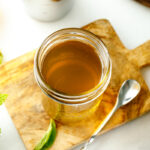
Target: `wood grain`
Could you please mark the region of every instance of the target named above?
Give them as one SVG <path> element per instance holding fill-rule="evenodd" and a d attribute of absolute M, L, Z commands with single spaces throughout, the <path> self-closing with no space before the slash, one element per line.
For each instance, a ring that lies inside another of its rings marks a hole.
<path fill-rule="evenodd" d="M 77 125 L 73 126 L 69 125 L 64 125 L 57 123 L 57 137 L 55 142 L 51 149 L 54 150 L 65 150 L 70 148 L 74 145 L 80 143 L 90 136 L 94 129 L 107 115 L 114 105 L 115 100 L 120 86 L 124 80 L 129 79 L 136 79 L 141 85 L 141 90 L 139 95 L 129 104 L 121 108 L 117 111 L 109 122 L 105 127 L 103 131 L 104 132 L 121 125 L 142 115 L 150 110 L 150 93 L 148 88 L 140 72 L 140 68 L 150 64 L 150 41 L 147 42 L 131 51 L 125 48 L 114 30 L 108 20 L 98 20 L 83 27 L 83 29 L 90 31 L 97 35 L 104 43 L 108 49 L 112 60 L 112 75 L 110 83 L 108 88 L 105 92 L 104 97 L 99 107 L 97 120 L 89 120 L 85 126 L 80 127 Z M 16 59 L 6 63 L 0 66 L 0 92 L 9 94 L 9 96 L 6 102 L 6 106 L 10 115 L 24 142 L 27 150 L 33 150 L 34 146 L 40 139 L 48 128 L 49 120 L 49 116 L 45 112 L 41 104 L 42 94 L 41 90 L 37 85 L 34 78 L 33 71 L 33 62 L 35 50 Z"/>
<path fill-rule="evenodd" d="M 138 2 L 148 7 L 150 7 L 150 0 L 135 0 Z"/>

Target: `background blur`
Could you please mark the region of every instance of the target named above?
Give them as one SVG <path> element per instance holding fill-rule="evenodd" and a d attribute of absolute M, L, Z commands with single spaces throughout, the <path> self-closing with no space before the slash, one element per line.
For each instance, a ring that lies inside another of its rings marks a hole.
<path fill-rule="evenodd" d="M 26 12 L 24 8 L 23 0 L 0 0 L 0 49 L 1 49 L 6 61 L 10 60 L 19 56 L 34 49 L 38 48 L 41 43 L 48 35 L 57 30 L 62 28 L 73 27 L 80 27 L 85 25 L 97 19 L 101 19 L 105 18 L 109 20 L 115 29 L 119 36 L 121 40 L 127 48 L 132 49 L 138 46 L 148 40 L 150 40 L 150 8 L 144 6 L 132 0 L 74 0 L 75 4 L 69 13 L 64 17 L 54 22 L 40 22 L 31 18 Z M 150 144 L 149 140 L 150 138 L 150 112 L 148 114 L 135 121 L 133 121 L 98 138 L 95 143 L 91 146 L 91 150 L 134 150 L 149 150 Z M 0 126 L 2 129 L 2 133 L 0 136 L 0 150 L 24 150 L 23 144 L 20 139 L 10 119 L 5 107 L 4 105 L 0 107 Z M 150 66 L 141 70 L 150 88 Z"/>

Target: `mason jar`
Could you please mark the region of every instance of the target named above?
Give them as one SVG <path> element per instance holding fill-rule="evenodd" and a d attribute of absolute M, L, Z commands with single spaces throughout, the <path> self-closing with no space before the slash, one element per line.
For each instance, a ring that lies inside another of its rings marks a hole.
<path fill-rule="evenodd" d="M 110 81 L 111 75 L 111 62 L 107 49 L 99 38 L 93 34 L 87 31 L 81 29 L 75 28 L 71 28 L 67 29 L 64 29 L 57 31 L 46 38 L 37 51 L 35 58 L 34 67 L 34 71 L 36 80 L 39 86 L 43 92 L 43 96 L 42 103 L 45 110 L 52 118 L 64 124 L 68 124 L 78 122 L 85 119 L 90 119 L 96 112 L 99 108 L 103 95 L 104 92 L 108 85 Z M 45 56 L 53 45 L 57 43 L 57 44 L 65 41 L 69 41 L 70 40 L 78 40 L 81 42 L 87 43 L 95 48 L 96 52 L 101 63 L 102 70 L 101 71 L 101 76 L 100 81 L 96 86 L 96 87 L 92 89 L 85 93 L 83 93 L 79 95 L 70 95 L 61 93 L 51 88 L 45 81 L 42 76 L 41 71 L 42 64 L 45 57 Z"/>

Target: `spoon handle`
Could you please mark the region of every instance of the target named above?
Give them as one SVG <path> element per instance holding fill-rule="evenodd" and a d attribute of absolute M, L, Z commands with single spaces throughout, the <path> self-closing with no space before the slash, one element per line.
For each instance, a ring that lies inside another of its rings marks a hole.
<path fill-rule="evenodd" d="M 140 84 L 135 80 L 126 80 L 122 85 L 119 91 L 115 105 L 111 111 L 106 117 L 104 120 L 98 127 L 90 138 L 80 150 L 87 150 L 89 144 L 91 144 L 94 140 L 97 135 L 103 128 L 106 124 L 117 109 L 122 106 L 127 104 L 136 97 L 140 90 Z"/>
<path fill-rule="evenodd" d="M 97 135 L 103 128 L 109 120 L 114 113 L 119 107 L 118 103 L 117 102 L 111 111 L 103 121 L 98 127 L 91 137 L 90 138 L 84 145 L 80 150 L 87 150 L 88 145 L 92 143 L 95 139 L 95 138 Z"/>

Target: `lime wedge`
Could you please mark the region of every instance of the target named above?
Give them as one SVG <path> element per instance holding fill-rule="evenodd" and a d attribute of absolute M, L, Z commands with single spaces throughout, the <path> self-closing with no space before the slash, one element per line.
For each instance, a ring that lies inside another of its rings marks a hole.
<path fill-rule="evenodd" d="M 50 122 L 49 128 L 48 129 L 44 136 L 41 140 L 36 146 L 34 149 L 35 150 L 46 150 L 50 148 L 54 142 L 56 135 L 56 126 L 54 120 L 51 119 Z"/>
<path fill-rule="evenodd" d="M 0 50 L 0 64 L 1 64 L 3 60 L 3 56 Z"/>
<path fill-rule="evenodd" d="M 8 96 L 7 94 L 0 94 L 0 105 L 2 105 L 5 101 Z"/>
<path fill-rule="evenodd" d="M 2 105 L 5 101 L 8 96 L 7 94 L 0 94 L 0 105 Z M 1 127 L 0 129 L 0 134 L 1 132 Z"/>

